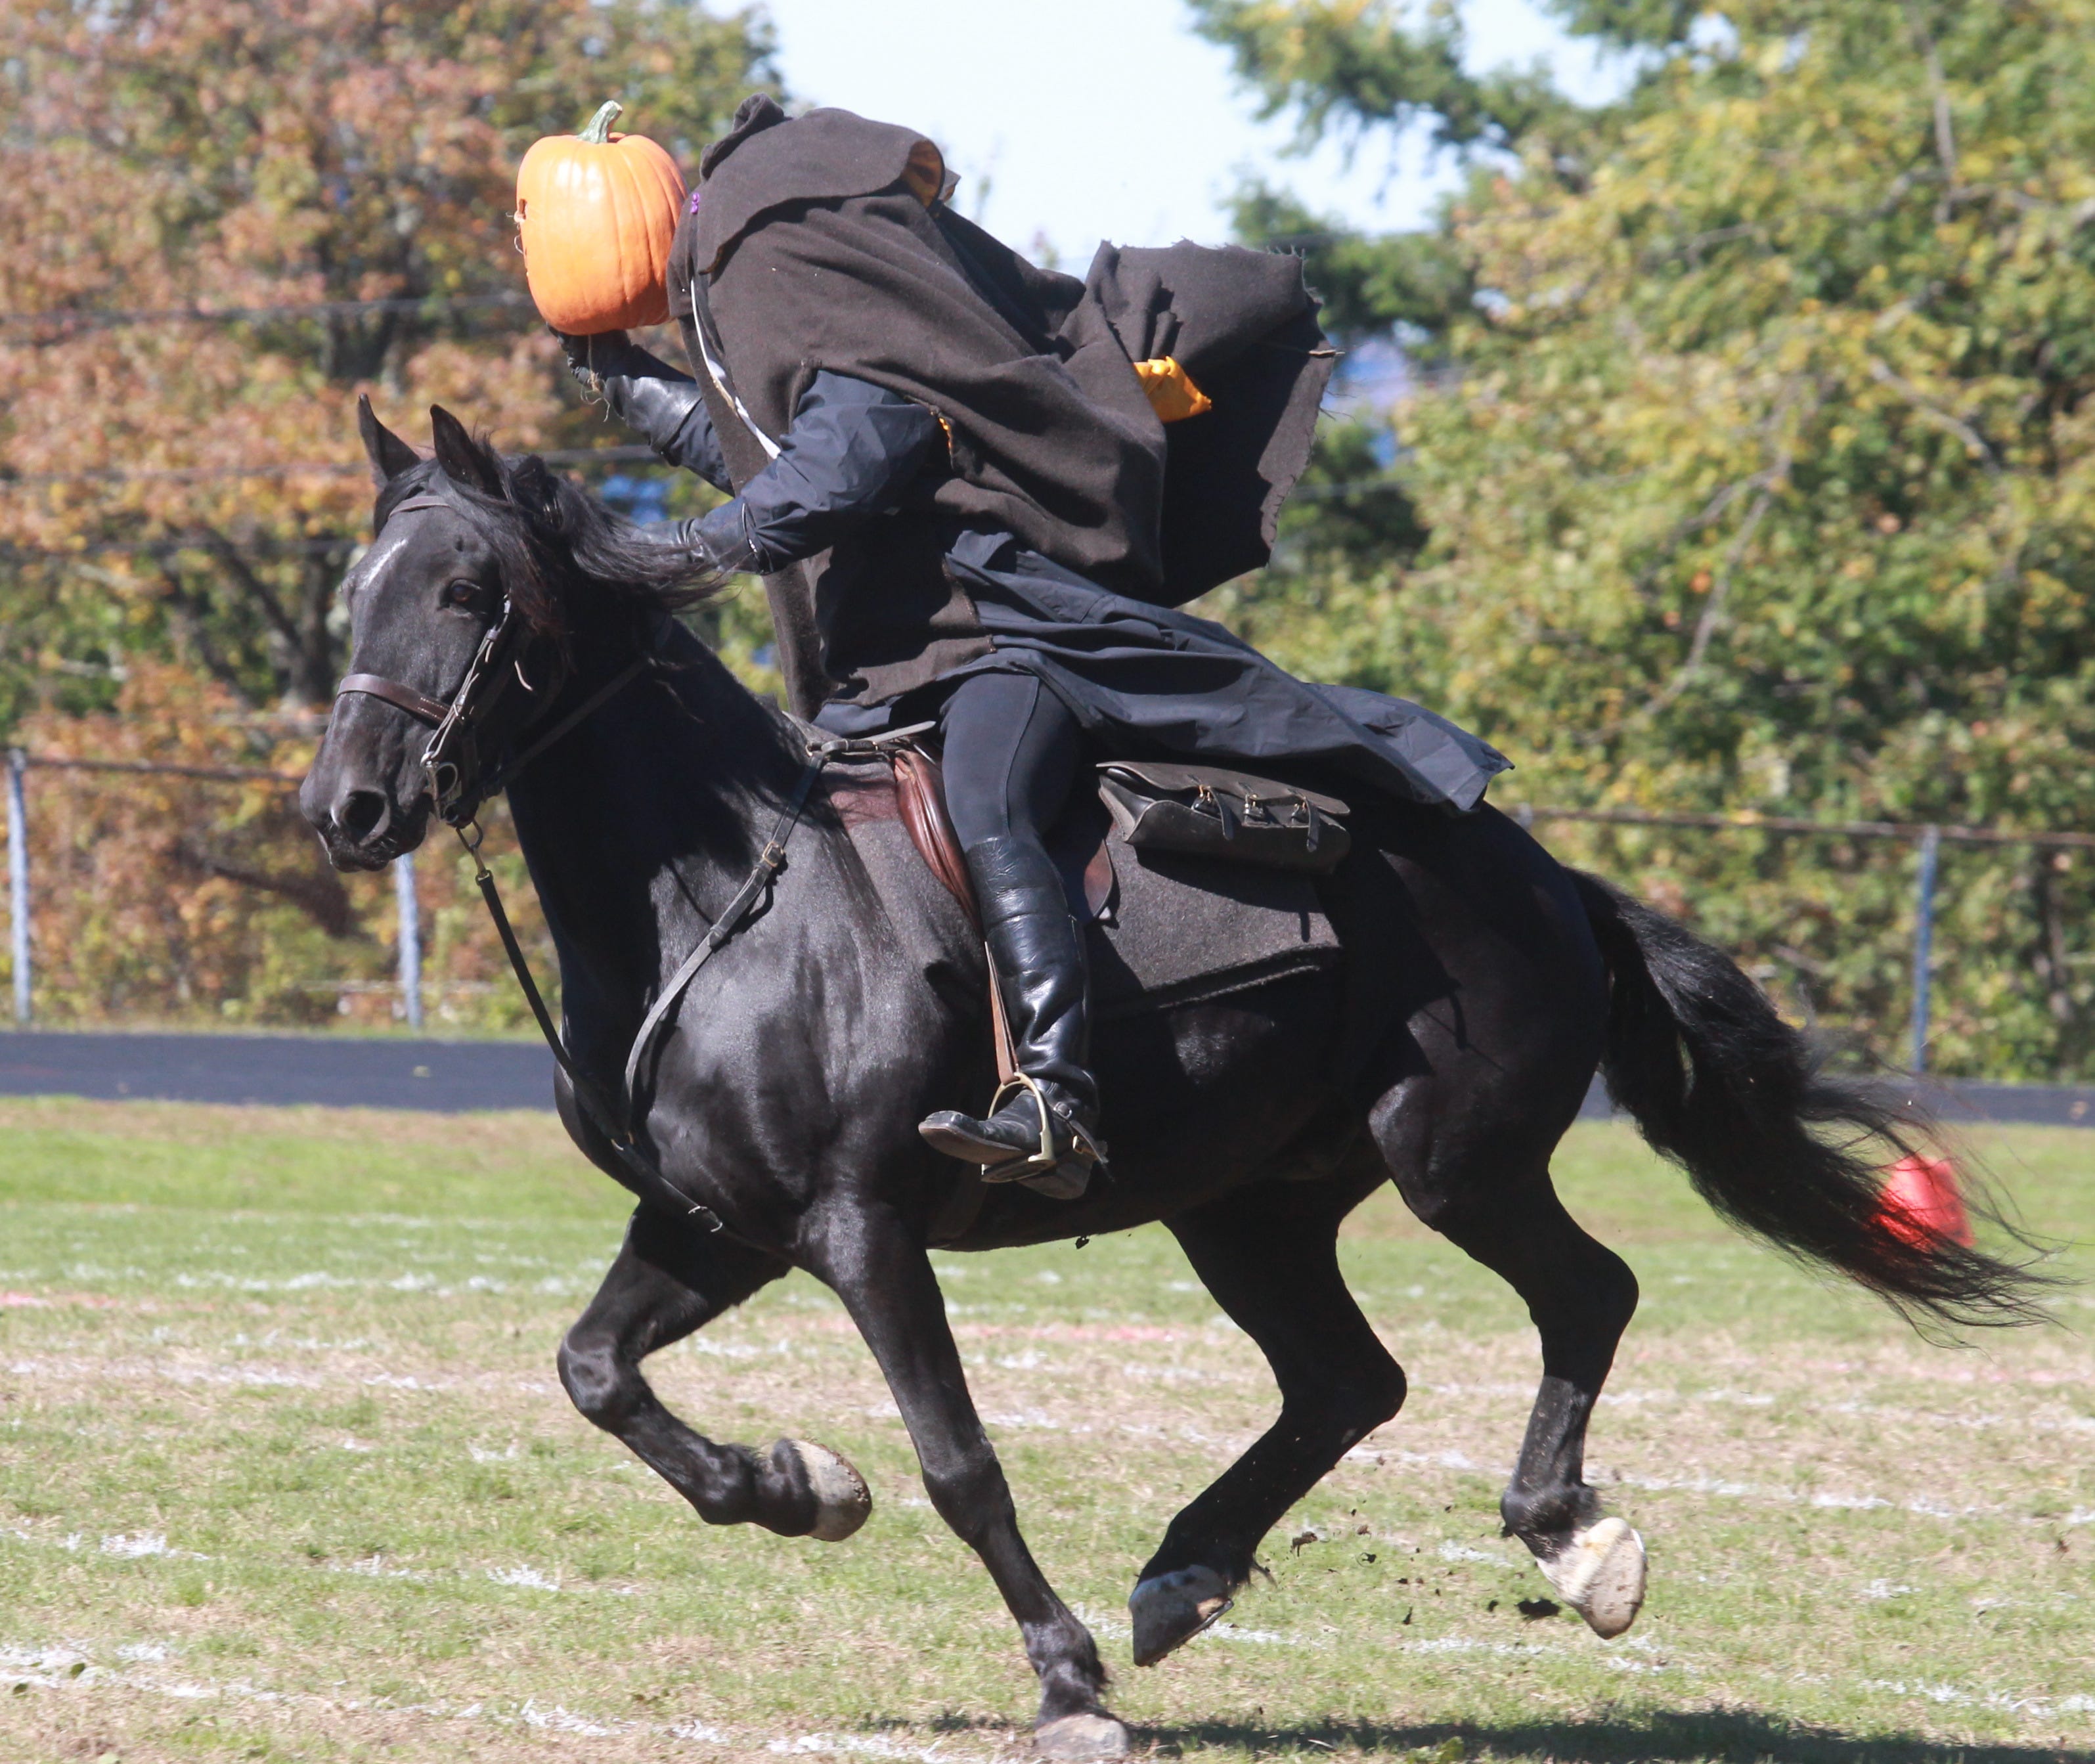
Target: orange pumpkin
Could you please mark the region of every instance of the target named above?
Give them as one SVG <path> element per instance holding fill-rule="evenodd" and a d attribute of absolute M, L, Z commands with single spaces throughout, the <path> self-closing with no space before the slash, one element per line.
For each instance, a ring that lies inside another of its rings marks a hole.
<path fill-rule="evenodd" d="M 581 336 L 660 323 L 667 318 L 666 268 L 669 249 L 686 194 L 682 179 L 668 153 L 647 137 L 608 132 L 622 107 L 608 101 L 579 135 L 542 137 L 529 150 L 519 168 L 516 215 L 529 290 L 541 316 L 559 331 Z"/>

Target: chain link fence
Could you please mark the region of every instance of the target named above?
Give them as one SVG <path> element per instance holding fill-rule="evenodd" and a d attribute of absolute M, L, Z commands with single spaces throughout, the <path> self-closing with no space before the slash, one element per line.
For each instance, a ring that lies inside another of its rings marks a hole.
<path fill-rule="evenodd" d="M 295 813 L 296 773 L 262 768 L 40 753 L 15 747 L 7 755 L 9 977 L 16 1025 L 139 1021 L 507 1030 L 525 1026 L 461 860 L 434 842 L 379 878 L 334 878 Z M 1909 1068 L 1984 1078 L 2085 1077 L 2077 1037 L 2095 1000 L 2095 950 L 2081 949 L 2078 891 L 2095 885 L 2095 834 L 1534 804 L 1507 810 L 1566 859 L 1621 882 L 1730 948 L 1786 1008 L 1866 1059 L 1903 1055 Z M 535 962 L 550 973 L 557 968 L 516 856 L 500 857 Z M 1986 1030 L 2027 1019 L 2011 1059 L 1987 1054 Z M 145 847 L 140 865 L 107 862 L 128 841 Z"/>

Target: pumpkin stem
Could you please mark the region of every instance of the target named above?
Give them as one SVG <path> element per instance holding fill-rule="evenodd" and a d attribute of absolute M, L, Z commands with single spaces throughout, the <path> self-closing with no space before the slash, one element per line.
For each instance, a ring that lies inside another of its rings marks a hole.
<path fill-rule="evenodd" d="M 595 144 L 603 144 L 608 142 L 611 124 L 622 113 L 622 107 L 617 101 L 611 100 L 604 102 L 581 131 L 578 138 L 582 142 Z"/>

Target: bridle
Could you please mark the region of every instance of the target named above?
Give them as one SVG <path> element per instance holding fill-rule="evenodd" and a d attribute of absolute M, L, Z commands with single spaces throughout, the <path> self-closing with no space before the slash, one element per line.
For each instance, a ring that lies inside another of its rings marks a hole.
<path fill-rule="evenodd" d="M 475 864 L 477 886 L 524 996 L 579 1107 L 647 1194 L 717 1232 L 723 1222 L 671 1180 L 637 1136 L 636 1102 L 648 1055 L 699 970 L 739 930 L 786 866 L 786 847 L 823 770 L 834 759 L 881 753 L 930 727 L 924 723 L 869 740 L 847 740 L 802 725 L 808 738 L 803 769 L 751 869 L 737 893 L 651 1004 L 625 1064 L 621 1097 L 615 1099 L 575 1061 L 541 994 L 481 852 L 484 834 L 476 817 L 479 806 L 507 785 L 528 764 L 654 665 L 660 629 L 629 664 L 489 772 L 484 760 L 500 742 L 484 741 L 497 708 L 516 687 L 541 702 L 531 708 L 543 713 L 556 701 L 570 672 L 562 657 L 550 682 L 534 686 L 522 669 L 534 634 L 507 596 L 501 613 L 489 629 L 447 702 L 381 676 L 359 672 L 342 678 L 336 698 L 364 695 L 391 704 L 433 730 L 421 757 L 435 813 L 455 831 Z M 395 506 L 387 519 L 415 509 L 452 507 L 442 497 L 418 494 Z M 527 716 L 506 734 L 509 740 L 534 733 L 535 718 Z"/>
<path fill-rule="evenodd" d="M 565 656 L 556 651 L 550 679 L 535 684 L 526 673 L 524 662 L 536 636 L 512 599 L 505 595 L 500 614 L 489 628 L 449 699 L 439 700 L 384 676 L 364 673 L 349 673 L 339 684 L 336 701 L 350 695 L 372 696 L 404 712 L 433 730 L 421 757 L 433 808 L 439 821 L 459 831 L 473 825 L 479 804 L 498 793 L 529 763 L 648 669 L 651 659 L 646 651 L 521 751 L 505 756 L 490 773 L 486 769 L 487 754 L 499 744 L 485 741 L 499 708 L 518 689 L 538 702 L 530 708 L 542 712 L 556 701 L 570 672 Z M 400 503 L 387 518 L 419 509 L 450 509 L 452 505 L 439 496 L 418 494 Z M 526 734 L 536 720 L 527 714 L 512 734 Z"/>

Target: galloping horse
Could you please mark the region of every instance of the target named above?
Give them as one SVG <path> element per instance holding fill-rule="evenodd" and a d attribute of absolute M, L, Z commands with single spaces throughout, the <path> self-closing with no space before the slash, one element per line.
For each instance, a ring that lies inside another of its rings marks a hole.
<path fill-rule="evenodd" d="M 1551 1187 L 1550 1160 L 1598 1068 L 1645 1135 L 1723 1215 L 1779 1248 L 1852 1277 L 1903 1308 L 1958 1322 L 2014 1321 L 2027 1309 L 2028 1277 L 1988 1253 L 1884 1224 L 1877 1165 L 1910 1131 L 1888 1107 L 1816 1074 L 1803 1042 L 1726 956 L 1598 881 L 1564 869 L 1509 818 L 1362 803 L 1351 855 L 1322 891 L 1345 949 L 1344 966 L 1100 1026 L 1096 1046 L 1113 1174 L 1071 1202 L 995 1185 L 960 1229 L 939 1226 L 971 1172 L 928 1151 L 916 1123 L 934 1108 L 978 1100 L 991 1082 L 981 950 L 952 899 L 921 864 L 875 873 L 813 777 L 807 730 L 748 693 L 671 613 L 713 587 L 534 458 L 504 460 L 439 409 L 425 462 L 364 407 L 362 429 L 379 485 L 377 539 L 346 580 L 354 667 L 301 797 L 338 866 L 375 869 L 421 842 L 434 806 L 455 825 L 502 786 L 558 951 L 569 1060 L 557 1087 L 563 1121 L 584 1153 L 640 1196 L 618 1258 L 559 1351 L 560 1376 L 581 1413 L 627 1444 L 710 1522 L 838 1540 L 863 1523 L 871 1501 L 848 1463 L 808 1441 L 756 1448 L 707 1440 L 658 1402 L 638 1364 L 796 1267 L 825 1282 L 844 1303 L 891 1387 L 937 1512 L 979 1554 L 1017 1622 L 1042 1688 L 1035 1742 L 1057 1757 L 1117 1757 L 1129 1736 L 1101 1701 L 1106 1675 L 1092 1640 L 1029 1554 L 998 1460 L 971 1400 L 926 1244 L 975 1251 L 1165 1223 L 1217 1303 L 1267 1356 L 1282 1397 L 1274 1426 L 1170 1524 L 1131 1596 L 1136 1662 L 1155 1662 L 1213 1620 L 1249 1574 L 1258 1541 L 1361 1437 L 1398 1413 L 1406 1383 L 1343 1283 L 1334 1247 L 1342 1220 L 1391 1179 L 1418 1217 L 1511 1283 L 1540 1331 L 1544 1372 L 1501 1513 L 1564 1598 L 1604 1636 L 1627 1629 L 1644 1588 L 1642 1543 L 1582 1479 L 1587 1425 L 1638 1295 L 1631 1270 L 1573 1222 Z M 626 1071 L 626 1053 L 660 1000 L 659 1056 Z M 607 1116 L 606 1096 L 638 1117 L 629 1143 Z M 716 956 L 695 986 L 681 984 L 701 945 Z"/>

